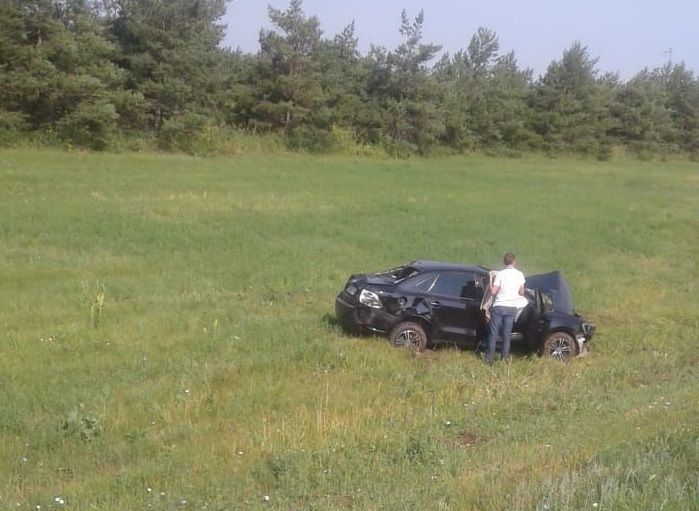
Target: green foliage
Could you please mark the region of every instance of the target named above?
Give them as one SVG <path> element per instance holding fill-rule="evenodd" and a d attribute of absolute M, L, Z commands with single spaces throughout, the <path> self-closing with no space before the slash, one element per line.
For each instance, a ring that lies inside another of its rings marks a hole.
<path fill-rule="evenodd" d="M 142 130 L 151 129 L 160 130 L 169 120 L 169 126 L 189 123 L 188 116 L 200 111 L 213 121 L 220 115 L 217 108 L 220 101 L 220 94 L 225 80 L 222 52 L 217 48 L 224 35 L 224 28 L 219 22 L 225 11 L 226 0 L 177 0 L 168 2 L 131 0 L 117 0 L 116 14 L 107 20 L 110 31 L 121 49 L 120 63 L 129 75 L 130 91 L 145 99 L 147 106 L 144 117 L 129 119 L 134 127 Z M 185 117 L 185 120 L 170 120 L 174 117 Z"/>
<path fill-rule="evenodd" d="M 372 47 L 367 54 L 360 54 L 354 21 L 328 38 L 322 33 L 320 19 L 304 12 L 302 0 L 292 0 L 283 8 L 268 6 L 271 29 L 260 30 L 260 52 L 249 54 L 220 47 L 225 29 L 221 22 L 228 0 L 6 0 L 0 4 L 0 113 L 0 144 L 9 145 L 29 139 L 44 143 L 60 143 L 95 149 L 119 149 L 125 145 L 151 147 L 200 154 L 214 153 L 233 130 L 284 137 L 286 146 L 295 150 L 317 152 L 339 150 L 332 133 L 334 126 L 350 132 L 360 146 L 401 157 L 477 150 L 487 154 L 519 154 L 530 149 L 550 154 L 575 153 L 605 159 L 612 157 L 609 147 L 620 146 L 644 158 L 699 154 L 699 80 L 684 63 L 670 63 L 653 70 L 645 69 L 624 83 L 615 74 L 600 74 L 585 45 L 576 41 L 534 82 L 531 70 L 520 68 L 514 51 L 502 52 L 496 32 L 480 26 L 463 50 L 440 56 L 441 46 L 423 41 L 425 18 L 422 10 L 414 18 L 402 11 L 398 29 L 403 41 L 395 48 Z"/>
<path fill-rule="evenodd" d="M 84 101 L 77 106 L 75 110 L 60 119 L 57 123 L 56 128 L 59 135 L 64 141 L 89 149 L 102 150 L 109 148 L 116 133 L 118 116 L 114 105 L 106 101 Z"/>
<path fill-rule="evenodd" d="M 422 10 L 412 21 L 403 10 L 400 31 L 405 41 L 394 51 L 387 51 L 382 48 L 373 48 L 367 59 L 367 95 L 375 96 L 373 106 L 380 108 L 375 138 L 381 140 L 383 147 L 390 153 L 400 156 L 411 153 L 428 154 L 436 143 L 443 129 L 443 122 L 439 117 L 435 102 L 437 95 L 436 82 L 429 72 L 429 63 L 435 56 L 441 47 L 430 43 L 423 43 L 422 37 L 424 18 Z M 373 128 L 370 124 L 362 127 L 367 139 Z"/>
<path fill-rule="evenodd" d="M 609 143 L 605 141 L 598 145 L 597 152 L 596 156 L 599 161 L 608 161 L 612 158 L 614 153 L 613 146 Z"/>
<path fill-rule="evenodd" d="M 597 77 L 596 63 L 598 59 L 590 56 L 586 47 L 577 42 L 564 51 L 562 59 L 551 63 L 546 73 L 537 85 L 531 99 L 534 111 L 532 129 L 542 139 L 542 148 L 550 152 L 579 152 L 593 155 L 597 150 L 598 142 L 601 137 L 599 120 L 604 114 L 599 100 L 601 92 Z"/>
<path fill-rule="evenodd" d="M 20 140 L 23 131 L 26 129 L 27 125 L 24 114 L 17 112 L 10 112 L 0 109 L 0 146 L 8 146 L 12 145 Z"/>
<path fill-rule="evenodd" d="M 179 151 L 196 155 L 205 155 L 210 153 L 215 147 L 218 141 L 211 131 L 215 128 L 211 125 L 210 120 L 207 116 L 188 112 L 187 113 L 165 120 L 161 128 L 158 133 L 158 145 L 160 149 L 171 151 Z"/>
<path fill-rule="evenodd" d="M 472 38 L 467 49 L 459 52 L 453 58 L 445 57 L 437 66 L 435 72 L 441 86 L 446 128 L 441 141 L 457 149 L 483 149 L 489 152 L 502 152 L 504 147 L 514 151 L 531 145 L 532 136 L 527 127 L 528 114 L 527 98 L 530 93 L 531 70 L 520 70 L 513 52 L 499 55 L 499 42 L 496 34 L 481 26 Z"/>
<path fill-rule="evenodd" d="M 303 150 L 313 152 L 330 152 L 334 147 L 335 140 L 331 132 L 325 129 L 319 129 L 312 126 L 307 126 L 302 125 L 292 127 L 289 131 L 287 139 L 288 146 L 292 149 Z"/>

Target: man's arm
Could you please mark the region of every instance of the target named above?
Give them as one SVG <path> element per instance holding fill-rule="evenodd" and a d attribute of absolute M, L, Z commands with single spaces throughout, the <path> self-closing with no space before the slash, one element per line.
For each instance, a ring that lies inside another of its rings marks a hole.
<path fill-rule="evenodd" d="M 519 289 L 519 295 L 524 296 L 525 296 L 525 289 L 523 284 Z"/>
<path fill-rule="evenodd" d="M 489 272 L 489 291 L 492 296 L 496 296 L 501 286 L 497 285 L 497 287 L 494 283 L 493 274 Z"/>

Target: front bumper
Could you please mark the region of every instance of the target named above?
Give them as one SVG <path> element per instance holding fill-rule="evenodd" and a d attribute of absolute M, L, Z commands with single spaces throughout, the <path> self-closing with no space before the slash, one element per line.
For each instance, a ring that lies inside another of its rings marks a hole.
<path fill-rule="evenodd" d="M 335 305 L 336 317 L 344 329 L 349 332 L 360 333 L 365 331 L 369 331 L 383 335 L 387 334 L 399 321 L 399 318 L 386 312 L 382 309 L 371 308 L 360 304 L 353 304 L 347 301 L 340 292 L 336 299 Z"/>
<path fill-rule="evenodd" d="M 596 330 L 596 325 L 593 323 L 585 321 L 582 324 L 583 335 L 587 338 L 587 340 L 591 339 L 595 334 Z"/>
<path fill-rule="evenodd" d="M 578 353 L 583 353 L 584 349 L 585 351 L 586 344 L 594 335 L 596 331 L 596 326 L 592 323 L 586 322 L 582 322 L 582 332 L 577 334 L 575 337 L 578 347 Z"/>

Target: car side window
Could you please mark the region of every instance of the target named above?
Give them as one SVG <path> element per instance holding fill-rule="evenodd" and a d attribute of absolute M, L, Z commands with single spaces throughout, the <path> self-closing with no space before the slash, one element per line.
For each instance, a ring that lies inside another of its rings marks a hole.
<path fill-rule="evenodd" d="M 474 274 L 469 272 L 445 272 L 439 274 L 436 281 L 432 287 L 431 292 L 436 294 L 454 297 L 473 299 L 477 299 L 478 295 L 478 289 Z"/>
<path fill-rule="evenodd" d="M 416 278 L 413 284 L 414 288 L 420 291 L 424 292 L 428 292 L 432 286 L 434 282 L 436 275 L 434 274 L 426 274 L 428 275 L 421 276 Z"/>

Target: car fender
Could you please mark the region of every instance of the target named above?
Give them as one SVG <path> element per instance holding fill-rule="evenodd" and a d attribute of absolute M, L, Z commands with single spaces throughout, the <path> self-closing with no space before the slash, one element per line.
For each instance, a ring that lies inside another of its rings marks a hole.
<path fill-rule="evenodd" d="M 403 320 L 407 320 L 407 318 L 414 316 L 421 317 L 431 322 L 432 311 L 427 301 L 424 298 L 419 297 L 415 298 L 408 305 L 408 299 L 404 298 L 400 298 L 403 303 L 401 315 Z"/>
<path fill-rule="evenodd" d="M 417 298 L 409 306 L 404 308 L 401 315 L 401 322 L 410 321 L 420 323 L 428 334 L 430 334 L 433 326 L 432 316 L 432 312 L 426 300 L 422 298 Z"/>
<path fill-rule="evenodd" d="M 580 317 L 570 314 L 553 312 L 548 315 L 548 322 L 547 329 L 548 333 L 556 331 L 563 331 L 574 336 L 582 331 L 582 320 Z"/>
<path fill-rule="evenodd" d="M 402 321 L 405 322 L 412 322 L 420 324 L 423 328 L 430 339 L 432 335 L 433 324 L 431 320 L 423 315 L 406 315 Z"/>

